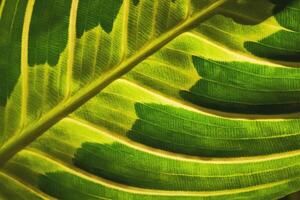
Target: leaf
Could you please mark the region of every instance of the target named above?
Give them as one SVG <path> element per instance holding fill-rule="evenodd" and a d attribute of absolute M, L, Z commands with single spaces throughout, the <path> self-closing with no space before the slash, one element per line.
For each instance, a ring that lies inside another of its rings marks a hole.
<path fill-rule="evenodd" d="M 299 0 L 284 1 L 262 0 L 246 1 L 206 0 L 202 1 L 176 0 L 105 1 L 101 0 L 28 0 L 24 1 L 7 0 L 0 2 L 0 66 L 3 73 L 0 78 L 0 186 L 0 199 L 156 199 L 277 199 L 300 190 L 299 115 L 300 102 L 299 63 L 297 59 L 286 59 L 286 53 L 298 56 L 297 44 L 286 40 L 273 38 L 278 34 L 293 34 L 294 42 L 298 40 L 297 20 L 300 16 L 297 7 Z M 284 46 L 287 51 L 273 51 Z M 260 48 L 267 45 L 274 45 L 269 48 Z"/>
<path fill-rule="evenodd" d="M 299 35 L 300 28 L 299 23 L 296 19 L 299 19 L 299 12 L 296 11 L 300 9 L 300 2 L 294 1 L 287 6 L 283 12 L 278 13 L 275 17 L 277 21 L 281 26 L 285 28 L 284 30 L 281 30 L 267 37 L 260 40 L 259 44 L 250 42 L 245 42 L 245 48 L 257 56 L 269 58 L 277 60 L 292 61 L 299 62 L 299 56 L 300 52 L 299 45 L 300 44 Z M 289 16 L 289 20 L 287 20 L 287 15 Z"/>

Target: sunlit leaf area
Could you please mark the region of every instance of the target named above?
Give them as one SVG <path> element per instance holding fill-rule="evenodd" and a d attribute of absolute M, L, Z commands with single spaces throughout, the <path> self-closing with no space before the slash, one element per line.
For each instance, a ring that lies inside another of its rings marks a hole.
<path fill-rule="evenodd" d="M 0 0 L 0 200 L 109 200 L 300 200 L 300 152 L 300 0 Z"/>

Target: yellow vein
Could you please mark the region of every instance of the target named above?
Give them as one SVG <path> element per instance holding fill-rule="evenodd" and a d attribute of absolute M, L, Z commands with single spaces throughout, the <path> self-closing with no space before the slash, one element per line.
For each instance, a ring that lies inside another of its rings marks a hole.
<path fill-rule="evenodd" d="M 219 0 L 213 2 L 205 8 L 172 29 L 166 32 L 133 55 L 117 66 L 112 68 L 112 70 L 108 71 L 96 80 L 79 91 L 70 98 L 60 104 L 39 119 L 36 123 L 32 124 L 22 131 L 22 134 L 13 137 L 3 145 L 0 151 L 0 166 L 4 165 L 6 161 L 10 159 L 14 155 L 28 145 L 47 130 L 69 114 L 85 103 L 109 85 L 114 81 L 130 71 L 138 64 L 151 55 L 160 49 L 179 35 L 192 28 L 196 25 L 206 20 L 210 16 L 212 15 L 217 8 L 227 2 L 229 0 Z M 77 4 L 78 0 L 76 0 Z"/>
<path fill-rule="evenodd" d="M 200 135 L 190 134 L 189 132 L 183 131 L 182 134 L 189 135 L 193 136 L 193 137 L 210 139 L 223 140 L 233 140 L 237 141 L 242 140 L 261 140 L 279 138 L 283 138 L 300 135 L 300 132 L 293 133 L 289 134 L 273 135 L 269 136 L 251 137 L 228 137 L 230 138 L 222 137 L 222 138 L 214 136 L 215 137 L 204 135 Z M 150 106 L 144 105 L 159 112 L 162 112 L 175 118 L 177 118 L 191 122 L 196 124 L 214 127 L 226 129 L 238 129 L 242 130 L 244 128 L 240 127 L 234 127 L 218 126 L 214 124 L 205 123 L 200 121 L 189 119 L 184 118 L 177 115 L 171 114 L 161 110 L 157 109 L 154 108 Z M 106 105 L 99 105 L 100 108 L 103 108 L 117 113 L 120 115 L 126 116 L 129 119 L 135 120 L 138 118 L 137 117 L 131 114 L 125 113 L 125 112 Z M 139 118 L 138 120 L 143 122 L 147 124 L 150 124 L 157 127 L 164 128 L 173 132 L 177 132 L 178 130 L 170 128 L 167 128 L 155 123 Z M 104 118 L 100 117 L 101 119 L 110 123 L 116 124 L 127 130 L 128 130 L 128 127 L 124 126 L 123 124 L 116 121 L 111 121 Z M 135 100 L 127 98 L 127 97 L 114 93 L 110 93 L 106 92 L 105 94 L 108 94 L 120 97 L 130 101 L 134 104 Z M 191 147 L 195 147 L 195 145 L 187 145 Z M 144 136 L 150 137 L 150 135 L 146 135 Z M 155 137 L 151 137 L 154 138 L 155 140 Z M 171 144 L 173 143 L 168 142 Z M 144 133 L 139 133 L 142 134 Z"/>
<path fill-rule="evenodd" d="M 78 168 L 74 167 L 51 156 L 40 151 L 31 149 L 24 149 L 21 154 L 25 154 L 26 157 L 34 157 L 37 159 L 41 160 L 41 159 L 48 164 L 51 163 L 51 164 L 64 169 L 66 172 L 74 174 L 81 178 L 92 179 L 92 178 L 97 179 L 97 177 L 92 175 L 90 175 L 84 171 L 82 171 Z M 10 166 L 17 166 L 21 167 L 27 171 L 33 172 L 35 176 L 36 175 L 46 175 L 44 174 L 40 174 L 43 172 L 35 170 L 34 166 L 30 166 L 26 163 L 23 163 L 13 160 L 10 161 Z M 76 191 L 79 192 L 87 196 L 90 196 L 98 198 L 100 197 L 97 196 L 84 191 L 80 191 Z M 14 172 L 10 172 L 10 167 L 6 167 L 3 171 L 12 173 Z M 27 180 L 27 184 L 30 184 L 36 186 L 37 184 L 31 181 Z M 70 187 L 69 188 L 69 189 L 74 191 L 78 188 Z M 42 169 L 44 173 L 46 173 L 50 171 L 48 169 L 47 171 Z M 61 184 L 63 182 L 58 182 L 57 185 Z M 54 179 L 52 179 L 53 182 L 57 181 Z M 89 177 L 89 176 L 93 176 L 94 177 Z M 51 177 L 47 177 L 50 178 L 51 180 Z M 102 198 L 100 198 L 100 199 L 104 199 Z"/>
<path fill-rule="evenodd" d="M 179 107 L 184 108 L 191 111 L 210 116 L 234 120 L 240 120 L 251 121 L 255 120 L 260 121 L 281 121 L 287 119 L 292 119 L 297 118 L 299 117 L 299 113 L 287 114 L 270 115 L 256 114 L 246 114 L 225 112 L 217 110 L 215 110 L 207 108 L 197 105 L 191 103 L 169 95 L 160 91 L 147 86 L 143 84 L 142 84 L 137 80 L 130 79 L 126 77 L 122 77 L 121 81 L 125 81 L 129 84 L 146 92 L 166 102 Z M 162 82 L 164 81 L 162 81 L 158 79 L 154 79 L 154 77 L 147 76 L 147 77 L 157 81 Z M 134 71 L 132 72 L 136 73 L 141 74 L 140 72 Z M 168 84 L 170 86 L 168 83 L 164 82 L 165 83 L 163 84 Z M 141 75 L 145 76 L 147 75 L 143 74 Z"/>
<path fill-rule="evenodd" d="M 68 98 L 69 97 L 71 93 L 72 83 L 73 70 L 74 60 L 75 49 L 76 37 L 76 24 L 77 12 L 79 1 L 80 0 L 72 0 L 70 15 L 69 19 L 68 36 L 68 53 L 66 81 L 66 98 Z"/>
<path fill-rule="evenodd" d="M 290 170 L 300 166 L 299 162 L 298 164 L 294 164 L 281 167 L 277 167 L 277 168 L 272 165 L 273 168 L 269 169 L 263 169 L 265 170 L 247 172 L 241 173 L 243 172 L 234 173 L 227 175 L 211 175 L 201 174 L 201 170 L 200 172 L 195 174 L 189 173 L 174 173 L 168 172 L 154 171 L 142 169 L 138 169 L 145 172 L 166 174 L 173 176 L 183 176 L 209 178 L 226 178 L 231 177 L 248 176 L 261 174 L 266 173 L 275 172 L 285 170 Z M 62 139 L 58 139 L 57 137 L 50 135 L 49 134 L 47 140 L 51 139 L 50 140 L 54 141 L 63 147 L 76 149 L 79 147 L 71 142 Z M 81 138 L 96 142 L 101 142 L 103 138 L 103 132 L 102 132 L 97 128 L 96 130 L 92 129 L 90 129 L 94 127 L 83 127 L 87 129 L 101 134 L 98 135 L 102 135 L 102 139 L 100 137 L 98 141 L 96 141 L 94 137 L 89 135 L 88 136 L 81 134 L 80 136 Z M 54 151 L 64 155 L 65 156 L 69 158 L 67 160 L 58 158 L 61 162 L 69 163 L 73 163 L 71 161 L 74 155 L 74 153 L 69 153 L 65 151 L 55 149 Z M 27 150 L 38 151 L 42 151 L 37 147 L 31 148 L 29 147 L 25 149 Z M 80 122 L 82 120 L 78 120 L 73 118 L 69 118 L 66 120 L 72 120 L 69 122 L 74 123 L 73 119 Z M 89 151 L 89 153 L 97 157 L 97 153 L 93 151 Z M 51 153 L 47 152 L 47 156 L 48 155 L 54 156 L 58 154 L 54 153 Z M 215 163 L 203 163 L 201 164 L 206 164 L 209 166 L 215 165 Z M 162 159 L 171 159 L 165 157 L 159 156 L 161 160 Z M 75 123 L 78 125 L 82 127 L 84 126 L 80 124 Z M 113 149 L 117 151 L 124 153 L 124 152 Z M 114 138 L 112 138 L 114 143 L 115 142 Z M 120 143 L 127 146 L 125 143 Z M 87 132 L 88 135 L 91 132 Z M 145 151 L 141 152 L 145 154 Z M 232 167 L 236 167 L 234 164 Z M 107 139 L 105 135 L 104 137 L 106 139 Z M 133 156 L 135 155 L 131 154 L 129 154 Z M 156 156 L 158 155 L 152 154 Z M 199 167 L 201 168 L 200 164 Z"/>
<path fill-rule="evenodd" d="M 216 26 L 210 25 L 212 24 L 207 24 L 203 23 L 203 26 L 205 26 L 209 28 L 214 29 L 220 32 L 224 33 L 224 35 L 229 35 L 231 37 L 239 38 L 240 40 L 241 41 L 246 40 L 244 39 L 248 39 L 240 35 L 233 32 L 233 33 L 220 28 Z M 260 42 L 261 41 L 249 40 L 250 41 L 255 42 L 261 45 L 263 45 L 267 47 L 276 48 L 274 49 L 281 50 L 290 51 L 292 52 L 297 51 L 292 49 L 291 50 L 287 48 L 283 48 L 276 46 L 272 45 L 268 45 Z M 282 29 L 278 29 L 277 31 L 282 31 Z"/>
<path fill-rule="evenodd" d="M 126 58 L 128 45 L 128 28 L 129 12 L 130 0 L 124 0 L 123 5 L 123 14 L 122 31 L 122 37 L 121 52 L 121 62 Z"/>
<path fill-rule="evenodd" d="M 21 108 L 21 117 L 20 124 L 22 128 L 25 125 L 27 116 L 28 92 L 29 92 L 28 79 L 29 74 L 28 73 L 28 52 L 29 32 L 31 19 L 35 2 L 35 0 L 29 0 L 27 4 L 27 5 L 24 18 L 24 22 L 22 32 L 21 54 L 21 67 L 22 87 Z"/>
<path fill-rule="evenodd" d="M 192 14 L 192 4 L 191 0 L 187 0 L 186 4 L 187 4 L 186 8 L 187 6 L 186 15 L 189 16 Z"/>
<path fill-rule="evenodd" d="M 282 171 L 285 170 L 285 171 L 292 170 L 297 167 L 298 169 L 300 166 L 300 164 L 295 164 L 293 165 L 272 169 L 257 171 L 253 172 L 253 171 L 246 173 L 240 173 L 225 175 L 209 175 L 195 174 L 181 173 L 177 173 L 162 171 L 154 170 L 156 171 L 150 170 L 148 170 L 144 168 L 141 169 L 137 168 L 133 168 L 133 170 L 137 170 L 142 171 L 148 174 L 148 173 L 157 174 L 157 176 L 161 176 L 159 175 L 162 174 L 170 176 L 181 177 L 179 176 L 185 177 L 204 178 L 237 178 L 241 181 L 244 179 L 248 179 L 248 181 L 250 177 L 248 176 L 253 176 L 250 178 L 254 178 L 256 176 L 263 176 L 266 174 L 270 175 L 272 173 L 273 177 L 276 177 L 276 172 L 283 173 Z M 92 154 L 97 155 L 95 152 L 88 152 Z M 299 177 L 300 179 L 300 175 L 295 177 Z M 198 170 L 201 171 L 201 168 Z M 234 170 L 235 169 L 231 170 L 234 171 Z"/>
<path fill-rule="evenodd" d="M 265 21 L 261 23 L 261 21 L 262 19 L 258 17 L 259 18 L 255 18 L 255 16 L 250 16 L 246 15 L 246 11 L 244 15 L 244 12 L 240 13 L 242 12 L 235 12 L 235 10 L 232 10 L 224 8 L 220 8 L 220 10 L 222 10 L 224 12 L 234 16 L 240 17 L 242 19 L 249 20 L 254 23 L 256 24 L 260 24 L 260 23 L 269 27 L 273 29 L 282 30 L 290 31 L 290 30 L 284 27 L 282 27 L 278 24 L 276 24 L 268 23 L 266 19 Z"/>
<path fill-rule="evenodd" d="M 245 61 L 247 61 L 258 64 L 263 64 L 268 65 L 271 67 L 278 67 L 287 68 L 290 66 L 298 67 L 300 66 L 296 62 L 280 61 L 273 60 L 265 58 L 263 58 L 251 55 L 241 51 L 235 51 L 231 48 L 222 44 L 222 43 L 212 39 L 205 35 L 197 31 L 193 30 L 188 32 L 187 33 L 187 34 L 210 45 L 219 49 L 225 52 L 234 56 L 238 59 Z M 228 32 L 221 31 L 225 34 L 228 34 Z M 220 30 L 222 30 L 218 28 L 214 27 L 213 28 Z"/>
<path fill-rule="evenodd" d="M 276 169 L 257 171 L 258 172 L 243 173 L 227 175 L 219 175 L 211 176 L 195 174 L 191 174 L 173 173 L 157 171 L 153 171 L 139 168 L 131 168 L 135 170 L 140 170 L 146 173 L 150 173 L 157 174 L 162 174 L 172 176 L 185 176 L 189 177 L 206 178 L 230 178 L 244 176 L 258 175 L 260 174 L 274 172 L 280 171 L 284 169 L 288 169 L 292 167 L 299 166 L 299 165 L 295 164 L 297 165 L 291 165 L 291 166 L 276 168 Z M 95 176 L 94 174 L 89 172 L 81 171 L 81 169 L 74 166 L 68 161 L 62 160 L 53 156 L 53 155 L 46 153 L 43 152 L 37 149 L 28 148 L 23 151 L 39 155 L 42 157 L 58 163 L 64 166 L 66 166 L 80 173 L 83 173 L 88 176 Z M 59 152 L 71 158 L 73 157 L 73 154 L 67 153 L 60 151 Z M 97 156 L 97 153 L 93 152 L 94 151 L 90 151 L 88 152 L 94 156 Z M 123 176 L 130 178 L 132 178 L 130 176 L 123 174 Z M 253 187 L 253 185 L 250 185 L 246 187 Z M 67 143 L 63 141 L 62 144 L 67 144 Z M 300 178 L 299 176 L 297 176 L 293 178 Z M 19 163 L 13 161 L 14 163 L 19 164 Z M 98 179 L 98 176 L 95 177 Z"/>
<path fill-rule="evenodd" d="M 99 132 L 104 135 L 114 140 L 132 148 L 137 150 L 161 157 L 169 158 L 170 159 L 188 162 L 194 162 L 212 164 L 232 164 L 251 163 L 255 163 L 268 161 L 288 158 L 291 157 L 296 157 L 300 155 L 300 150 L 297 150 L 288 152 L 280 153 L 265 155 L 254 156 L 242 157 L 230 157 L 226 158 L 218 157 L 206 157 L 194 156 L 171 152 L 147 146 L 133 141 L 121 135 L 112 132 L 103 127 L 98 126 L 84 120 L 72 117 L 72 118 L 68 117 L 63 120 L 67 120 L 76 124 L 87 128 L 96 132 Z"/>
<path fill-rule="evenodd" d="M 2 2 L 0 4 L 0 20 L 2 18 L 2 14 L 4 6 L 6 2 L 6 0 L 2 0 Z"/>
<path fill-rule="evenodd" d="M 17 185 L 18 185 L 26 190 L 27 190 L 39 197 L 45 200 L 51 200 L 55 198 L 51 197 L 48 195 L 40 191 L 35 189 L 28 185 L 24 183 L 20 180 L 14 176 L 10 174 L 9 175 L 6 171 L 6 173 L 0 171 L 0 176 L 2 176 L 6 178 L 7 179 L 11 180 L 13 182 Z M 21 196 L 23 195 L 21 194 L 20 194 Z"/>
<path fill-rule="evenodd" d="M 253 186 L 235 189 L 222 190 L 210 191 L 173 191 L 154 189 L 148 189 L 135 187 L 122 184 L 118 183 L 99 177 L 84 171 L 74 166 L 58 160 L 51 156 L 47 154 L 38 151 L 26 149 L 22 152 L 30 154 L 33 156 L 38 157 L 56 165 L 66 171 L 81 178 L 85 179 L 108 188 L 114 189 L 120 191 L 135 194 L 149 195 L 160 196 L 216 196 L 236 194 L 247 192 L 251 192 L 264 189 L 275 187 L 280 185 L 287 184 L 292 181 L 299 180 L 299 177 L 290 179 L 286 179 L 270 183 Z M 19 164 L 23 165 L 22 163 Z"/>
<path fill-rule="evenodd" d="M 194 112 L 212 116 L 217 116 L 213 114 L 210 113 L 212 112 L 204 112 L 198 108 L 199 107 L 192 104 L 187 103 L 189 102 L 184 102 L 182 101 L 166 95 L 165 94 L 155 90 L 151 88 L 144 85 L 139 84 L 135 81 L 131 80 L 127 78 L 123 77 L 123 78 L 118 81 L 120 81 L 124 82 L 124 83 L 143 91 L 169 104 L 174 106 L 183 108 Z"/>

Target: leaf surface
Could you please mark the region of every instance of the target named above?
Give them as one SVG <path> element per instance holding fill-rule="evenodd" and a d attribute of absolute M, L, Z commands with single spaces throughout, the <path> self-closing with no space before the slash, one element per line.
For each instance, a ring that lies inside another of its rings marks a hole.
<path fill-rule="evenodd" d="M 209 0 L 202 1 L 176 0 L 105 1 L 101 0 L 45 0 L 33 1 L 3 0 L 0 5 L 0 67 L 3 72 L 0 76 L 0 166 L 0 199 L 200 199 L 278 199 L 300 189 L 299 117 L 300 97 L 299 44 L 299 0 L 282 1 L 266 0 L 243 1 Z"/>

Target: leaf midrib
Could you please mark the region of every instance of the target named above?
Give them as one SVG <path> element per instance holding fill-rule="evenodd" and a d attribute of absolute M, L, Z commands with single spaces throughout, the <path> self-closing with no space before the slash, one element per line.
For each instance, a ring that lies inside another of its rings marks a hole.
<path fill-rule="evenodd" d="M 148 45 L 141 49 L 135 54 L 126 60 L 125 60 L 108 72 L 84 88 L 64 102 L 60 104 L 46 114 L 38 121 L 34 124 L 24 129 L 19 135 L 12 137 L 9 141 L 4 144 L 0 150 L 0 168 L 13 156 L 32 142 L 50 128 L 62 119 L 82 105 L 90 99 L 95 96 L 114 81 L 130 71 L 138 64 L 157 51 L 178 36 L 195 25 L 204 21 L 220 6 L 227 2 L 229 0 L 217 0 L 191 17 L 188 16 L 185 20 L 171 30 L 167 31 Z"/>

